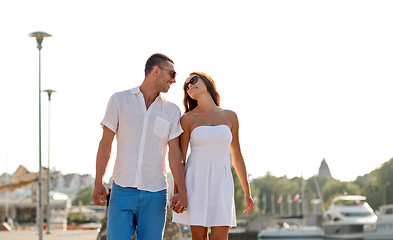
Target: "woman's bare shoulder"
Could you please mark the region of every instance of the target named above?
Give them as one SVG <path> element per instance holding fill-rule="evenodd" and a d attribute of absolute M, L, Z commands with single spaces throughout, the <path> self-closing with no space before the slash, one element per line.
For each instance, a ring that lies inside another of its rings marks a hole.
<path fill-rule="evenodd" d="M 190 112 L 187 112 L 182 115 L 181 120 L 184 121 L 188 121 L 192 120 L 193 116 L 193 114 L 190 110 Z"/>
<path fill-rule="evenodd" d="M 181 124 L 184 130 L 186 128 L 188 129 L 192 124 L 194 118 L 193 117 L 193 113 L 191 112 L 186 112 L 188 113 L 184 113 L 180 120 Z"/>
<path fill-rule="evenodd" d="M 223 112 L 224 113 L 226 118 L 230 120 L 236 120 L 237 118 L 237 114 L 233 111 L 228 109 L 224 109 Z"/>

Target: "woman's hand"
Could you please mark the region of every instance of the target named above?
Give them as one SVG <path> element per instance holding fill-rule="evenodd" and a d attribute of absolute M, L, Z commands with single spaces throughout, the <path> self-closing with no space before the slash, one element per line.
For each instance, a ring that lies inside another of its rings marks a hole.
<path fill-rule="evenodd" d="M 247 209 L 242 213 L 246 213 L 247 214 L 252 212 L 254 208 L 254 202 L 250 195 L 245 195 L 244 198 L 247 204 Z"/>
<path fill-rule="evenodd" d="M 170 209 L 171 209 L 175 212 L 179 214 L 180 213 L 182 213 L 187 210 L 187 208 L 183 206 L 178 193 L 176 193 L 170 200 L 171 206 L 170 204 Z"/>

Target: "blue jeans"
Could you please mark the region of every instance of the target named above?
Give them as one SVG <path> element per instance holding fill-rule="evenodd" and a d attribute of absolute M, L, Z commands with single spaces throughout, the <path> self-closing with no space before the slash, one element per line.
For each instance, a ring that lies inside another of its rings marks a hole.
<path fill-rule="evenodd" d="M 145 191 L 130 187 L 121 187 L 113 183 L 108 210 L 107 235 L 107 240 L 130 240 L 136 229 L 137 239 L 140 240 L 159 240 L 163 238 L 163 233 L 166 217 L 167 189 L 156 192 Z"/>

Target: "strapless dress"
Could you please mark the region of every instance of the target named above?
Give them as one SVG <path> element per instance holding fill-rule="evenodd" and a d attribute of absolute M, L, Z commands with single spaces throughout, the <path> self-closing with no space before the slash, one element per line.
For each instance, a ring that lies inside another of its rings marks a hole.
<path fill-rule="evenodd" d="M 190 142 L 191 152 L 186 162 L 185 169 L 188 206 L 187 211 L 180 214 L 173 213 L 173 221 L 179 223 L 187 225 L 193 225 L 209 227 L 216 226 L 228 226 L 232 227 L 236 226 L 236 219 L 234 197 L 234 188 L 233 179 L 231 171 L 231 164 L 230 145 L 232 141 L 232 134 L 230 128 L 226 125 L 219 125 L 215 126 L 199 126 L 193 129 L 190 135 Z"/>

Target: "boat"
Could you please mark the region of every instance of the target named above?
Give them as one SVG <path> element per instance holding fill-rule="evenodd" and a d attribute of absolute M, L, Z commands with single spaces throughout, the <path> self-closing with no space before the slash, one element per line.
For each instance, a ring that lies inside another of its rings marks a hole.
<path fill-rule="evenodd" d="M 327 211 L 323 215 L 323 226 L 325 238 L 336 239 L 360 239 L 364 237 L 364 224 L 373 224 L 377 222 L 377 217 L 372 209 L 366 201 L 366 197 L 357 195 L 347 195 L 345 196 L 340 196 L 333 199 L 331 204 Z"/>
<path fill-rule="evenodd" d="M 279 227 L 276 228 L 270 227 L 263 229 L 260 230 L 258 234 L 258 239 L 289 239 L 287 238 L 294 239 L 322 239 L 323 235 L 323 231 L 322 228 L 315 226 L 303 226 L 291 225 L 289 224 L 285 221 L 281 222 L 278 222 Z"/>
<path fill-rule="evenodd" d="M 380 206 L 379 211 L 377 214 L 378 219 L 376 223 L 374 224 L 369 224 L 365 226 L 364 233 L 364 239 L 370 240 L 383 239 L 393 239 L 393 204 L 389 204 L 391 205 L 384 205 Z"/>

